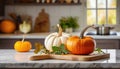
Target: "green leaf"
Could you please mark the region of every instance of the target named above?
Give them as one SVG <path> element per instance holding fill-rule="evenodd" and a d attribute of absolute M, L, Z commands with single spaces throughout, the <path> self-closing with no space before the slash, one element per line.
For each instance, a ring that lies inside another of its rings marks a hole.
<path fill-rule="evenodd" d="M 60 24 L 63 30 L 65 30 L 67 28 L 71 28 L 75 29 L 79 28 L 78 19 L 80 19 L 76 16 L 77 17 L 69 16 L 67 17 L 62 17 L 59 21 Z"/>
<path fill-rule="evenodd" d="M 63 50 L 64 55 L 65 54 L 67 54 L 70 53 L 66 50 Z"/>
<path fill-rule="evenodd" d="M 61 51 L 55 51 L 54 54 L 56 54 L 61 55 Z"/>
<path fill-rule="evenodd" d="M 61 50 L 65 50 L 65 48 L 64 44 L 61 44 L 60 47 Z"/>
<path fill-rule="evenodd" d="M 102 48 L 96 48 L 95 51 L 97 51 L 99 53 L 105 53 L 100 49 Z"/>
<path fill-rule="evenodd" d="M 54 52 L 59 50 L 59 47 L 56 46 L 52 46 L 53 53 Z"/>
<path fill-rule="evenodd" d="M 61 46 L 52 46 L 52 48 L 53 52 L 51 53 L 60 55 L 63 54 L 68 54 L 69 53 L 65 48 L 64 44 L 59 45 Z"/>

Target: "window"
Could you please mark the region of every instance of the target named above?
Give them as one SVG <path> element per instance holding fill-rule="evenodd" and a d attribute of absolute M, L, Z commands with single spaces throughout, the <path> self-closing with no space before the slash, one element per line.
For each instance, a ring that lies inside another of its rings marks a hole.
<path fill-rule="evenodd" d="M 87 0 L 87 25 L 98 24 L 99 25 L 106 24 L 115 25 L 117 21 L 116 17 L 117 7 L 117 0 Z"/>

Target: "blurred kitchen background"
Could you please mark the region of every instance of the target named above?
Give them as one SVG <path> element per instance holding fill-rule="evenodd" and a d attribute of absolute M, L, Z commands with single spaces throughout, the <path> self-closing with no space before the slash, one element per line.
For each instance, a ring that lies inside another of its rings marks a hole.
<path fill-rule="evenodd" d="M 43 44 L 44 44 L 44 40 L 47 35 L 52 32 L 56 32 L 57 30 L 56 26 L 58 23 L 62 25 L 64 29 L 65 28 L 71 26 L 77 27 L 71 34 L 80 36 L 79 35 L 80 33 L 86 26 L 94 24 L 96 27 L 97 28 L 95 29 L 90 29 L 87 31 L 94 31 L 98 33 L 100 35 L 92 34 L 92 36 L 90 32 L 90 36 L 96 39 L 97 47 L 103 48 L 114 49 L 120 49 L 120 8 L 120 0 L 0 0 L 0 20 L 5 19 L 7 19 L 14 20 L 16 24 L 16 22 L 23 23 L 25 24 L 24 20 L 27 20 L 32 26 L 32 32 L 29 32 L 32 34 L 27 34 L 26 39 L 26 40 L 30 40 L 34 46 L 35 41 L 36 42 L 40 42 Z M 20 34 L 22 33 L 15 35 L 17 34 L 12 33 L 8 34 L 3 34 L 3 32 L 0 32 L 0 42 L 1 46 L 0 48 L 13 48 L 13 45 L 15 41 L 20 40 L 22 39 L 23 35 Z M 65 24 L 64 26 L 64 22 L 68 22 L 63 20 L 67 20 L 68 18 L 68 21 L 72 21 L 72 25 L 71 23 L 66 26 Z M 110 35 L 111 30 L 116 32 L 112 35 Z M 20 29 L 25 33 L 28 32 L 23 29 Z M 98 31 L 104 30 L 102 33 Z M 106 27 L 101 27 L 102 26 L 108 26 Z M 114 29 L 109 29 L 112 27 Z M 99 27 L 96 26 L 101 26 Z M 18 31 L 17 33 L 19 33 Z M 76 17 L 78 18 L 75 18 Z M 18 26 L 17 27 L 18 29 Z M 4 31 L 4 28 L 3 29 Z"/>
<path fill-rule="evenodd" d="M 50 32 L 52 32 L 56 31 L 56 24 L 58 24 L 61 17 L 71 16 L 76 17 L 76 15 L 79 19 L 78 20 L 79 28 L 78 28 L 73 32 L 78 32 L 82 30 L 83 28 L 92 23 L 92 19 L 94 24 L 95 23 L 97 22 L 94 21 L 96 18 L 93 13 L 97 13 L 94 11 L 92 11 L 91 15 L 88 14 L 90 11 L 89 12 L 90 6 L 94 9 L 94 6 L 90 5 L 89 3 L 93 2 L 92 5 L 95 1 L 95 0 L 79 0 L 79 3 L 77 4 L 72 4 L 74 2 L 71 0 L 71 4 L 65 5 L 66 4 L 60 4 L 62 5 L 58 4 L 59 5 L 55 4 L 51 5 L 49 4 L 51 3 L 47 4 L 44 5 L 43 3 L 42 5 L 40 4 L 42 0 L 33 0 L 37 2 L 36 4 L 38 4 L 36 6 L 34 2 L 34 4 L 30 4 L 29 6 L 28 2 L 27 4 L 12 4 L 12 0 L 10 1 L 11 3 L 9 4 L 3 5 L 5 6 L 5 10 L 4 11 L 5 15 L 3 16 L 4 18 L 13 19 L 8 15 L 11 13 L 15 13 L 17 15 L 27 15 L 31 16 L 32 20 L 32 27 L 34 27 L 35 23 L 36 16 L 37 18 L 39 14 L 44 7 L 45 11 L 45 12 L 49 14 L 50 22 Z M 113 21 L 115 22 L 110 24 L 113 24 L 115 27 L 115 29 L 113 30 L 120 31 L 120 16 L 119 18 L 120 11 L 119 7 L 120 7 L 119 5 L 120 1 L 118 0 L 106 0 L 102 1 L 100 0 L 96 0 L 98 1 L 100 1 L 101 8 L 105 8 L 103 7 L 102 7 L 104 4 L 104 2 L 106 6 L 106 2 L 104 1 L 110 1 L 111 5 L 114 4 L 114 6 L 112 7 L 110 7 L 111 12 L 113 12 L 113 15 L 111 15 L 111 14 L 112 13 L 108 12 L 109 14 L 106 15 L 109 15 L 114 16 L 114 19 L 117 21 Z M 100 11 L 98 12 L 103 14 L 107 12 L 103 10 L 104 11 Z M 87 21 L 87 17 L 89 18 Z M 28 0 L 29 3 L 30 0 Z M 51 0 L 51 2 L 52 4 L 52 0 Z M 40 5 L 38 5 L 39 2 Z M 93 18 L 90 17 L 94 16 L 93 17 Z M 96 17 L 99 18 L 99 17 L 100 16 Z M 103 17 L 102 17 L 103 19 L 105 18 Z M 103 22 L 105 21 L 104 19 Z M 27 0 L 25 1 L 27 2 Z M 87 12 L 88 9 L 88 13 Z M 23 1 L 24 3 L 24 0 Z"/>

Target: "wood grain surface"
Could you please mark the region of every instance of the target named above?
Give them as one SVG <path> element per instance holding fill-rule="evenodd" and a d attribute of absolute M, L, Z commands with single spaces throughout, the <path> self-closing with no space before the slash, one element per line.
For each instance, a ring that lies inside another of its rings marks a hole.
<path fill-rule="evenodd" d="M 109 58 L 110 56 L 110 54 L 108 53 L 104 53 L 106 54 L 101 54 L 87 55 L 74 55 L 70 54 L 66 55 L 55 55 L 51 54 L 39 55 L 34 55 L 30 57 L 30 60 L 33 60 L 31 61 L 36 60 L 40 60 L 49 59 L 53 59 L 66 60 L 80 61 L 90 61 L 102 59 Z"/>

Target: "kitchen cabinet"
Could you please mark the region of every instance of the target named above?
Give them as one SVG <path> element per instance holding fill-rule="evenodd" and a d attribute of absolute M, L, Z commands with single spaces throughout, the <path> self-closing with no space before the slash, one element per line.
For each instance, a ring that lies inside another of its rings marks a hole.
<path fill-rule="evenodd" d="M 97 35 L 95 36 L 90 36 L 93 37 L 96 41 L 96 47 L 104 49 L 120 49 L 120 35 L 116 35 L 102 36 Z M 15 42 L 19 40 L 22 40 L 23 36 L 23 34 L 0 34 L 0 49 L 12 49 L 14 45 Z M 43 44 L 44 44 L 44 39 L 52 32 L 48 33 L 34 33 L 26 34 L 25 40 L 28 40 L 32 42 L 33 47 L 34 49 L 34 44 L 35 42 L 39 42 Z M 71 35 L 75 35 L 79 36 L 79 33 L 71 33 Z M 120 33 L 118 32 L 117 32 L 118 34 Z"/>
<path fill-rule="evenodd" d="M 4 16 L 4 12 L 5 6 L 5 0 L 0 0 L 0 16 Z"/>
<path fill-rule="evenodd" d="M 119 49 L 120 41 L 120 40 L 116 39 L 96 39 L 96 46 L 97 48 L 108 49 Z M 18 38 L 19 39 L 0 39 L 0 49 L 13 49 L 14 47 L 14 43 L 19 40 L 22 40 Z M 36 48 L 34 46 L 35 42 L 39 42 L 43 44 L 44 46 L 44 38 L 40 39 L 24 39 L 30 41 L 32 44 L 32 48 Z"/>
<path fill-rule="evenodd" d="M 0 49 L 14 49 L 14 43 L 19 40 L 23 40 L 21 39 L 0 39 Z M 34 44 L 37 42 L 44 44 L 44 39 L 24 39 L 31 42 L 32 44 L 32 48 L 34 49 L 35 48 Z"/>
<path fill-rule="evenodd" d="M 77 0 L 73 1 L 75 0 L 71 0 L 71 2 L 69 3 L 65 2 L 68 0 L 7 0 L 6 3 L 6 5 L 81 5 L 81 4 L 80 0 L 77 1 L 79 2 L 76 3 Z"/>
<path fill-rule="evenodd" d="M 97 39 L 96 42 L 96 47 L 104 49 L 119 49 L 119 44 L 120 46 L 119 41 L 118 39 Z"/>

